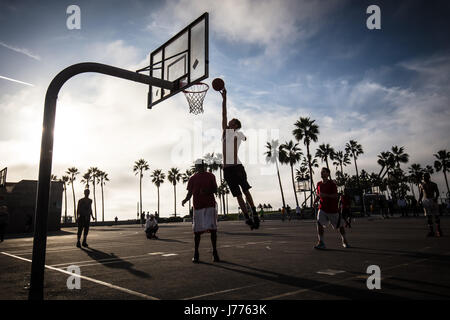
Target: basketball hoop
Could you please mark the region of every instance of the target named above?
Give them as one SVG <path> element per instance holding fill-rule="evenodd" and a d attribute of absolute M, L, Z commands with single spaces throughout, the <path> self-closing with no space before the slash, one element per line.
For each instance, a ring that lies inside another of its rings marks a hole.
<path fill-rule="evenodd" d="M 201 83 L 201 82 L 193 85 L 188 88 L 189 89 L 183 90 L 183 92 L 188 102 L 189 106 L 189 112 L 193 114 L 197 115 L 204 112 L 203 108 L 203 104 L 204 98 L 209 87 L 206 83 Z"/>

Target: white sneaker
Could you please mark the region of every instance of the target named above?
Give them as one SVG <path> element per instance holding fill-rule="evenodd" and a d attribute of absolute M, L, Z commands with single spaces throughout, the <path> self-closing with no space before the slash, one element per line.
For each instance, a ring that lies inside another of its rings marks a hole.
<path fill-rule="evenodd" d="M 347 242 L 343 242 L 342 245 L 344 248 L 350 248 L 350 246 Z"/>

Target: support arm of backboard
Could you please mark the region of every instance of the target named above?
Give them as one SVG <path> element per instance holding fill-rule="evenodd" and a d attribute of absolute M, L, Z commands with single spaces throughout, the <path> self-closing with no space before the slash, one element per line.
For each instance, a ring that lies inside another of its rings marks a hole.
<path fill-rule="evenodd" d="M 56 104 L 59 91 L 66 81 L 77 74 L 88 72 L 95 72 L 133 81 L 149 85 L 158 86 L 163 88 L 172 90 L 175 85 L 171 82 L 130 71 L 103 64 L 87 62 L 89 63 L 81 63 L 70 66 L 63 70 L 53 79 L 48 88 L 45 99 L 42 139 L 37 193 L 35 215 L 35 223 L 33 247 L 29 299 L 36 300 L 43 300 L 43 291 L 46 247 L 47 233 L 47 226 L 49 203 L 50 180 L 51 174 L 53 151 L 53 135 L 56 111 Z"/>

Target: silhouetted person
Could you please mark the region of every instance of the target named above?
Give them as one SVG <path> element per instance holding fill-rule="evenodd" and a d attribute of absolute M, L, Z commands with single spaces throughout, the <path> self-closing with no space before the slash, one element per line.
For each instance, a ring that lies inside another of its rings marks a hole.
<path fill-rule="evenodd" d="M 116 215 L 115 219 L 115 223 L 116 225 L 118 221 L 118 217 Z"/>
<path fill-rule="evenodd" d="M 182 202 L 182 207 L 193 195 L 193 207 L 194 209 L 193 216 L 194 246 L 195 244 L 194 256 L 192 260 L 195 264 L 199 262 L 199 246 L 202 232 L 210 232 L 211 236 L 211 242 L 213 249 L 213 258 L 215 263 L 220 261 L 217 250 L 217 215 L 216 204 L 214 195 L 217 191 L 217 186 L 215 176 L 211 173 L 205 171 L 205 165 L 202 159 L 195 161 L 196 173 L 189 179 L 187 187 L 188 192 L 185 198 Z"/>
<path fill-rule="evenodd" d="M 89 229 L 90 223 L 90 219 L 91 215 L 94 220 L 95 219 L 92 213 L 92 201 L 89 197 L 90 192 L 87 188 L 84 192 L 85 197 L 79 200 L 77 209 L 78 225 L 77 242 L 76 246 L 80 248 L 81 247 L 80 241 L 82 232 L 83 234 L 83 241 L 82 246 L 88 247 L 87 241 L 87 237 Z M 83 232 L 84 229 L 84 234 Z"/>
<path fill-rule="evenodd" d="M 158 223 L 154 215 L 147 214 L 147 218 L 145 226 L 145 232 L 148 239 L 158 239 L 157 235 L 156 237 L 156 232 L 157 232 L 159 228 Z"/>
<path fill-rule="evenodd" d="M 9 223 L 9 214 L 8 207 L 4 204 L 0 204 L 0 242 L 2 242 L 4 241 L 4 237 L 6 230 L 7 227 Z"/>
<path fill-rule="evenodd" d="M 430 237 L 435 235 L 441 238 L 442 232 L 440 226 L 440 218 L 438 214 L 438 202 L 439 192 L 437 184 L 431 181 L 429 173 L 425 173 L 423 177 L 423 182 L 419 186 L 420 193 L 419 198 L 419 204 L 422 204 L 424 209 L 424 213 L 427 218 L 428 228 L 429 226 L 429 232 L 426 236 Z M 436 233 L 434 232 L 433 223 L 433 215 L 435 220 L 436 228 Z"/>
<path fill-rule="evenodd" d="M 345 230 L 341 223 L 341 218 L 338 209 L 338 205 L 337 186 L 330 178 L 330 170 L 324 166 L 321 171 L 321 175 L 322 181 L 318 182 L 317 187 L 317 197 L 315 201 L 316 202 L 320 200 L 319 210 L 317 216 L 317 230 L 319 239 L 318 244 L 313 248 L 318 249 L 325 249 L 326 247 L 324 241 L 324 226 L 331 224 L 334 229 L 338 230 L 341 236 L 342 245 L 345 249 L 349 247 L 345 234 Z"/>
<path fill-rule="evenodd" d="M 223 159 L 224 163 L 223 167 L 224 177 L 232 194 L 237 200 L 246 220 L 246 224 L 253 230 L 259 228 L 260 222 L 252 196 L 249 190 L 251 187 L 247 180 L 247 175 L 244 167 L 238 157 L 238 152 L 241 142 L 247 139 L 241 131 L 241 123 L 238 119 L 234 118 L 227 122 L 227 92 L 225 88 L 219 92 L 222 94 L 222 131 L 223 129 L 222 137 Z M 242 194 L 245 195 L 246 202 L 250 204 L 252 216 L 252 219 L 249 215 L 249 211 L 246 206 Z"/>
<path fill-rule="evenodd" d="M 339 207 L 342 219 L 343 219 L 345 223 L 345 227 L 351 228 L 351 222 L 352 218 L 351 213 L 351 199 L 346 188 L 344 191 L 339 200 Z"/>

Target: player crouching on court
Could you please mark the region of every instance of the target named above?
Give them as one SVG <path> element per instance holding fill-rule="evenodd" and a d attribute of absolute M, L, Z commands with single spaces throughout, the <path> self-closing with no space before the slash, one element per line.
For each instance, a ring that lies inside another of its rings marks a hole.
<path fill-rule="evenodd" d="M 314 248 L 317 249 L 326 249 L 324 241 L 324 226 L 331 224 L 333 228 L 339 230 L 342 240 L 342 246 L 347 249 L 349 246 L 345 236 L 345 230 L 342 224 L 343 220 L 340 215 L 338 209 L 338 201 L 337 186 L 330 178 L 330 170 L 324 166 L 321 171 L 321 175 L 322 181 L 318 182 L 317 187 L 317 194 L 318 196 L 315 201 L 316 203 L 320 198 L 319 210 L 317 216 L 317 227 L 319 242 Z"/>
<path fill-rule="evenodd" d="M 156 232 L 157 232 L 159 228 L 158 223 L 154 215 L 152 214 L 147 214 L 146 219 L 147 217 L 145 228 L 145 232 L 148 239 L 158 239 L 157 235 L 156 237 Z"/>
<path fill-rule="evenodd" d="M 193 225 L 195 249 L 192 261 L 195 263 L 199 263 L 199 246 L 202 232 L 210 232 L 211 236 L 211 242 L 213 249 L 213 262 L 220 262 L 216 246 L 217 240 L 217 215 L 216 204 L 214 195 L 217 191 L 216 177 L 211 173 L 206 171 L 204 161 L 200 159 L 195 162 L 196 173 L 189 179 L 187 186 L 188 192 L 185 199 L 182 202 L 182 207 L 193 195 Z"/>

